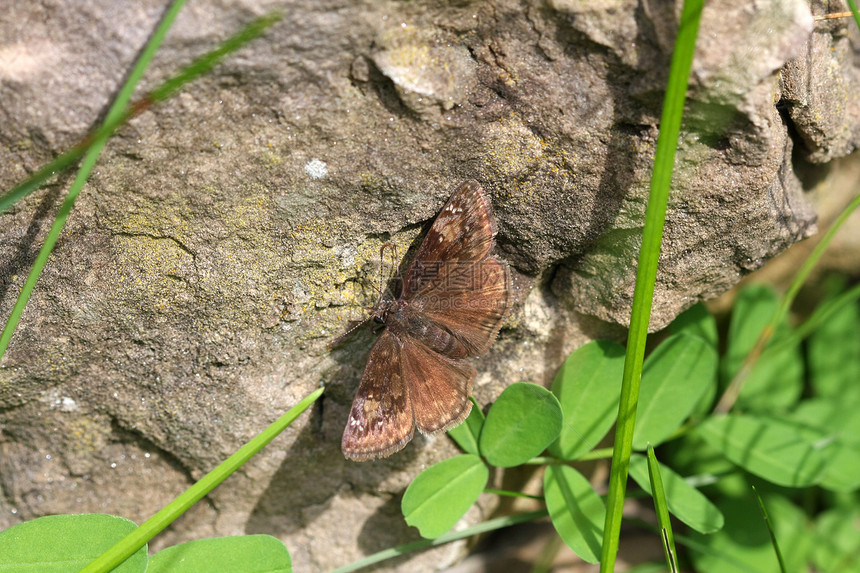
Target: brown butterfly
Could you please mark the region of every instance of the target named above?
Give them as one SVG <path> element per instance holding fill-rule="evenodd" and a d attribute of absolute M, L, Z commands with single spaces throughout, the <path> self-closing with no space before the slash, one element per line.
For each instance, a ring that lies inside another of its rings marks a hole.
<path fill-rule="evenodd" d="M 494 340 L 511 305 L 510 274 L 508 264 L 490 255 L 496 232 L 490 201 L 477 181 L 466 181 L 459 186 L 435 220 L 403 278 L 402 291 L 398 299 L 383 296 L 373 309 L 369 318 L 386 326 L 371 352 L 354 400 L 342 440 L 342 451 L 347 458 L 358 461 L 388 456 L 403 448 L 412 437 L 416 426 L 424 435 L 445 431 L 461 423 L 470 412 L 471 403 L 468 399 L 476 371 L 465 359 L 484 353 Z"/>

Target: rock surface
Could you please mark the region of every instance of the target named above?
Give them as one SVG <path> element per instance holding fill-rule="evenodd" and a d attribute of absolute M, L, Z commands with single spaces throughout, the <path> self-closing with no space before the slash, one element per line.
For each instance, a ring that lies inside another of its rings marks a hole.
<path fill-rule="evenodd" d="M 0 528 L 47 513 L 100 511 L 142 521 L 316 387 L 326 384 L 324 398 L 271 446 L 156 540 L 155 548 L 202 536 L 268 532 L 286 540 L 298 571 L 327 570 L 418 536 L 399 516 L 399 494 L 420 469 L 456 451 L 447 438 L 418 439 L 403 452 L 380 463 L 346 463 L 339 451 L 340 434 L 373 337 L 365 331 L 332 352 L 327 343 L 374 297 L 380 244 L 393 241 L 405 254 L 460 180 L 477 178 L 492 197 L 499 225 L 499 252 L 517 271 L 518 306 L 492 350 L 477 362 L 476 398 L 487 405 L 505 385 L 522 379 L 546 384 L 568 352 L 593 337 L 622 337 L 632 298 L 638 243 L 679 8 L 655 2 L 424 2 L 295 0 L 277 26 L 171 100 L 136 117 L 111 140 L 77 205 L 23 315 L 0 372 Z M 789 245 L 814 233 L 816 216 L 791 161 L 821 163 L 846 155 L 860 143 L 858 69 L 846 22 L 814 23 L 805 1 L 771 0 L 748 5 L 716 0 L 704 11 L 666 227 L 652 325 L 657 330 L 694 302 L 720 294 Z M 98 121 L 156 23 L 164 2 L 149 0 L 128 4 L 65 1 L 16 3 L 0 24 L 0 184 L 6 189 L 76 141 Z M 241 2 L 195 2 L 186 6 L 143 82 L 148 90 L 279 2 Z M 72 176 L 65 175 L 0 216 L 0 317 L 8 316 Z M 458 559 L 462 545 L 411 556 L 410 571 L 434 570 Z M 487 518 L 494 504 L 487 496 L 463 523 Z"/>

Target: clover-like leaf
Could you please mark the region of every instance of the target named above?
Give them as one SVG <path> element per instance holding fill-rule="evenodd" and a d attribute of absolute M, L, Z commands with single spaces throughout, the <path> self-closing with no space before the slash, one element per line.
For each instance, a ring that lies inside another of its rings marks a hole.
<path fill-rule="evenodd" d="M 146 573 L 194 573 L 204 571 L 226 571 L 238 573 L 292 573 L 291 557 L 285 545 L 277 538 L 267 535 L 245 535 L 199 539 L 166 548 L 154 555 L 150 560 Z"/>
<path fill-rule="evenodd" d="M 120 517 L 102 514 L 67 514 L 42 517 L 24 522 L 0 532 L 0 569 L 5 573 L 66 573 L 80 570 L 138 527 L 134 522 Z M 147 550 L 145 545 L 112 571 L 120 573 L 141 572 L 147 568 Z"/>
<path fill-rule="evenodd" d="M 424 538 L 435 538 L 451 529 L 475 502 L 483 491 L 489 476 L 489 469 L 477 455 L 465 454 L 444 460 L 424 470 L 411 482 L 404 494 L 401 504 L 401 509 L 407 523 L 417 528 Z"/>
<path fill-rule="evenodd" d="M 570 466 L 551 465 L 546 468 L 544 479 L 544 489 L 547 507 L 554 527 L 566 544 L 581 558 L 590 563 L 597 563 L 600 557 L 606 508 L 602 500 L 585 477 Z"/>
<path fill-rule="evenodd" d="M 660 344 L 644 363 L 633 443 L 634 449 L 643 450 L 650 444 L 655 447 L 671 436 L 691 414 L 705 392 L 716 387 L 718 357 L 715 349 L 703 339 L 683 333 L 671 336 Z"/>
<path fill-rule="evenodd" d="M 711 418 L 698 427 L 697 433 L 709 444 L 738 466 L 775 484 L 791 487 L 802 487 L 817 484 L 824 476 L 829 461 L 827 440 L 823 434 L 814 439 L 798 424 L 785 421 L 748 415 L 726 415 Z"/>
<path fill-rule="evenodd" d="M 546 449 L 558 436 L 562 426 L 562 410 L 555 396 L 543 387 L 528 383 L 514 383 L 504 390 L 489 410 L 480 437 L 479 444 L 481 453 L 490 464 L 500 467 L 512 467 L 526 462 Z"/>
<path fill-rule="evenodd" d="M 569 355 L 556 375 L 552 385 L 552 392 L 559 400 L 563 413 L 563 425 L 559 437 L 548 448 L 552 455 L 567 460 L 575 459 L 593 448 L 605 436 L 617 417 L 618 406 L 624 361 L 624 348 L 613 341 L 590 341 Z"/>

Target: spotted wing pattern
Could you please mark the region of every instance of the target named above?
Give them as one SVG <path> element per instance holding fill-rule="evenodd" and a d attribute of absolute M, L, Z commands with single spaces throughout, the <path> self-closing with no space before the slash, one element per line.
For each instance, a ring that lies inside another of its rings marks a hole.
<path fill-rule="evenodd" d="M 489 348 L 511 306 L 510 272 L 507 263 L 489 255 L 496 230 L 490 202 L 477 182 L 468 180 L 456 190 L 437 218 L 418 250 L 405 276 L 402 298 L 409 301 L 429 318 L 446 329 L 465 345 L 469 356 L 481 355 Z"/>
<path fill-rule="evenodd" d="M 412 437 L 414 430 L 413 414 L 410 399 L 402 373 L 402 351 L 398 340 L 389 332 L 385 330 L 374 345 L 354 399 L 342 440 L 342 451 L 347 458 L 357 461 L 378 457 L 384 457 L 401 449 Z"/>
<path fill-rule="evenodd" d="M 461 357 L 480 355 L 490 347 L 511 307 L 510 271 L 506 263 L 489 254 L 493 246 L 496 229 L 490 202 L 477 182 L 467 181 L 459 186 L 440 213 L 419 248 L 405 275 L 401 296 L 396 302 L 378 303 L 373 316 L 382 320 L 387 326 L 372 350 L 352 406 L 341 444 L 345 457 L 358 461 L 387 456 L 401 449 L 412 438 L 415 427 L 428 434 L 447 430 L 463 421 L 472 407 L 469 398 L 476 370 Z M 428 347 L 427 340 L 443 340 L 447 337 L 460 343 Z"/>
<path fill-rule="evenodd" d="M 449 266 L 471 265 L 485 258 L 492 247 L 496 229 L 492 214 L 489 200 L 478 183 L 471 180 L 461 184 L 440 212 L 418 249 L 406 273 L 401 297 L 408 300 L 413 299 L 437 288 L 439 273 Z"/>

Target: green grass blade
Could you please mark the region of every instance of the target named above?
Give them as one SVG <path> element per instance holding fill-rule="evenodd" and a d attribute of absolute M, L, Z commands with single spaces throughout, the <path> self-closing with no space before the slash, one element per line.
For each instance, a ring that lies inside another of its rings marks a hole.
<path fill-rule="evenodd" d="M 849 304 L 854 303 L 860 298 L 860 283 L 835 297 L 820 304 L 804 322 L 791 329 L 787 336 L 778 338 L 762 352 L 764 357 L 772 353 L 776 353 L 785 348 L 795 346 L 812 334 L 823 324 Z"/>
<path fill-rule="evenodd" d="M 704 0 L 685 0 L 683 8 L 669 75 L 655 156 L 650 195 L 646 212 L 630 324 L 610 477 L 601 561 L 601 573 L 614 571 L 618 548 L 629 461 L 631 452 L 636 410 L 657 268 L 668 197 L 688 82 Z"/>
<path fill-rule="evenodd" d="M 753 491 L 755 495 L 764 519 L 767 530 L 779 564 L 781 573 L 786 573 L 786 568 L 782 553 L 777 542 L 770 519 L 763 501 L 758 493 L 756 487 L 752 486 Z"/>
<path fill-rule="evenodd" d="M 73 151 L 58 158 L 40 170 L 32 177 L 25 182 L 14 188 L 0 199 L 0 212 L 4 211 L 12 204 L 36 189 L 53 173 L 66 167 L 86 152 L 86 158 L 65 202 L 73 204 L 79 190 L 73 191 L 80 181 L 85 182 L 91 168 L 109 135 L 123 120 L 124 113 L 134 91 L 186 0 L 175 0 L 168 8 L 163 17 L 135 64 L 107 114 L 102 128 L 76 147 Z M 104 126 L 114 126 L 109 132 L 104 130 Z M 89 169 L 84 168 L 88 165 Z"/>
<path fill-rule="evenodd" d="M 270 26 L 279 20 L 282 16 L 276 12 L 253 21 L 235 35 L 227 40 L 217 48 L 200 57 L 177 75 L 167 80 L 136 102 L 125 108 L 117 117 L 108 117 L 100 127 L 68 151 L 36 171 L 31 177 L 0 196 L 0 214 L 37 189 L 54 174 L 64 171 L 88 151 L 95 141 L 108 137 L 120 126 L 150 106 L 166 99 L 186 84 L 212 69 L 223 57 L 259 36 Z"/>
<path fill-rule="evenodd" d="M 738 398 L 745 382 L 777 328 L 787 314 L 795 298 L 811 272 L 814 268 L 838 231 L 851 214 L 860 206 L 860 193 L 845 208 L 824 235 L 805 261 L 796 275 L 769 322 L 762 331 L 758 339 L 730 383 L 714 410 L 715 414 L 724 414 L 731 410 Z"/>
<path fill-rule="evenodd" d="M 177 76 L 167 81 L 145 98 L 129 108 L 128 102 L 136 85 L 158 46 L 185 0 L 177 0 L 165 15 L 111 108 L 102 126 L 82 143 L 36 172 L 34 176 L 0 197 L 0 213 L 4 210 L 37 188 L 56 170 L 66 168 L 85 152 L 85 157 L 31 270 L 0 336 L 0 359 L 5 353 L 23 311 L 81 190 L 107 140 L 116 128 L 154 102 L 167 98 L 184 84 L 211 69 L 222 57 L 258 36 L 268 27 L 279 19 L 280 15 L 269 15 L 256 20 L 216 49 L 198 59 Z"/>
<path fill-rule="evenodd" d="M 856 25 L 860 30 L 860 11 L 859 11 L 855 0 L 847 0 L 850 9 L 855 20 Z"/>
<path fill-rule="evenodd" d="M 210 492 L 265 446 L 289 425 L 323 394 L 324 388 L 318 388 L 223 462 L 123 539 L 83 569 L 81 573 L 99 573 L 109 571 L 135 552 L 202 498 Z"/>
<path fill-rule="evenodd" d="M 0 337 L 0 358 L 4 354 L 26 304 L 72 209 L 76 199 L 87 180 L 110 134 L 106 132 L 100 134 L 92 140 L 76 176 L 39 253 Z M 176 0 L 168 9 L 137 61 L 104 119 L 106 124 L 115 124 L 121 119 L 135 89 L 183 5 L 186 0 Z"/>
<path fill-rule="evenodd" d="M 480 523 L 462 530 L 448 533 L 434 539 L 416 541 L 384 550 L 334 570 L 332 573 L 349 573 L 404 554 L 422 549 L 441 545 L 480 534 L 517 524 L 536 520 L 547 516 L 548 512 L 544 509 L 532 512 L 518 514 L 499 518 Z"/>
<path fill-rule="evenodd" d="M 664 503 L 670 514 L 697 532 L 707 534 L 721 530 L 726 520 L 720 511 L 698 488 L 719 481 L 718 477 L 711 475 L 692 477 L 683 477 L 664 465 L 660 465 L 660 475 L 664 494 L 660 503 Z M 648 458 L 635 454 L 631 457 L 630 476 L 642 489 L 645 495 L 654 497 L 654 490 L 648 466 Z"/>
<path fill-rule="evenodd" d="M 677 555 L 666 496 L 660 471 L 653 447 L 649 444 L 647 449 L 648 471 L 658 521 L 661 531 L 665 557 L 669 571 L 673 573 L 678 572 Z"/>
<path fill-rule="evenodd" d="M 170 97 L 186 83 L 199 76 L 207 73 L 223 58 L 261 35 L 271 26 L 283 17 L 279 12 L 272 12 L 251 22 L 236 34 L 226 40 L 215 49 L 195 60 L 178 75 L 167 80 L 151 92 L 148 97 L 149 102 L 158 102 Z M 145 101 L 138 105 L 146 105 Z"/>

